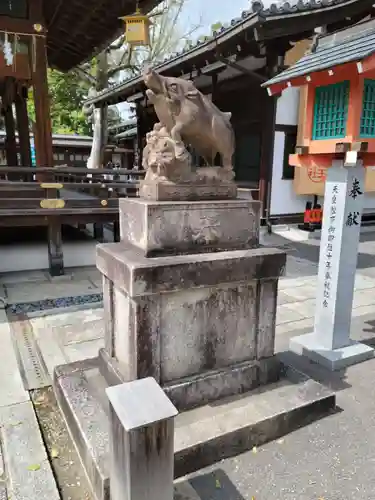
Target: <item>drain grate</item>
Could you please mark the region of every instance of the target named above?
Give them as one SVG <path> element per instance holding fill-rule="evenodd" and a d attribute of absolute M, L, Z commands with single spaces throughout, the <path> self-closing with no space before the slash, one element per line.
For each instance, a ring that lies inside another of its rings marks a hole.
<path fill-rule="evenodd" d="M 19 365 L 20 371 L 26 390 L 40 389 L 51 385 L 51 380 L 39 350 L 33 331 L 31 324 L 25 316 L 9 314 L 10 325 L 12 330 L 12 336 Z"/>

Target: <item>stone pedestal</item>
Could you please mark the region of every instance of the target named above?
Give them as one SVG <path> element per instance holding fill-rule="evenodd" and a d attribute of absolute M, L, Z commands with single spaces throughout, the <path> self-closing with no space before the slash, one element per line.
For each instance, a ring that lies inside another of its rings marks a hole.
<path fill-rule="evenodd" d="M 259 202 L 244 200 L 187 203 L 178 202 L 150 202 L 143 200 L 122 199 L 120 205 L 121 245 L 113 244 L 99 245 L 97 251 L 97 265 L 104 278 L 104 302 L 108 317 L 106 324 L 106 350 L 123 381 L 153 376 L 179 409 L 186 409 L 226 396 L 243 392 L 278 378 L 274 357 L 274 344 L 277 286 L 277 280 L 285 265 L 285 253 L 276 249 L 258 248 L 259 220 Z M 150 259 L 149 254 L 159 255 Z"/>
<path fill-rule="evenodd" d="M 313 333 L 293 338 L 290 345 L 291 349 L 299 354 L 306 355 L 315 361 L 322 364 L 332 370 L 340 369 L 350 365 L 373 357 L 374 351 L 371 347 L 350 340 L 351 316 L 361 223 L 364 199 L 364 191 L 365 169 L 359 160 L 355 167 L 346 167 L 343 162 L 336 161 L 328 171 L 325 189 L 325 197 L 320 251 L 317 298 L 314 329 Z"/>
<path fill-rule="evenodd" d="M 148 377 L 153 377 L 181 413 L 175 418 L 174 447 L 175 476 L 181 476 L 281 436 L 329 411 L 335 404 L 334 395 L 315 382 L 291 369 L 274 354 L 276 305 L 278 279 L 285 266 L 286 256 L 281 250 L 259 247 L 259 202 L 244 199 L 186 202 L 156 201 L 141 199 L 121 199 L 120 204 L 121 243 L 97 246 L 97 265 L 103 276 L 103 298 L 105 317 L 105 348 L 100 350 L 97 358 L 55 368 L 54 386 L 56 395 L 97 500 L 110 500 L 110 475 L 116 472 L 121 475 L 119 468 L 110 470 L 110 443 L 117 420 L 109 418 L 114 415 L 105 392 L 108 387 Z M 251 391 L 269 382 L 275 382 L 270 391 Z M 133 416 L 134 407 L 120 409 Z M 118 494 L 122 483 L 116 482 L 114 494 Z M 137 440 L 137 446 L 142 446 L 142 440 Z M 122 441 L 127 447 L 128 437 Z M 117 389 L 106 394 L 119 393 Z"/>

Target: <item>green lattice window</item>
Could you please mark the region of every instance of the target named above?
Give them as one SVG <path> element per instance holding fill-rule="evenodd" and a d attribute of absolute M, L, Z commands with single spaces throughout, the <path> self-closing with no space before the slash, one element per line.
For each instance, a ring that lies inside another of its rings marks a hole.
<path fill-rule="evenodd" d="M 364 84 L 363 101 L 363 106 L 361 119 L 360 126 L 360 137 L 375 137 L 375 80 L 365 80 Z"/>
<path fill-rule="evenodd" d="M 313 130 L 313 139 L 317 140 L 339 138 L 345 137 L 346 133 L 346 127 L 349 96 L 349 81 L 346 81 L 326 86 L 317 87 L 315 95 L 314 117 Z"/>

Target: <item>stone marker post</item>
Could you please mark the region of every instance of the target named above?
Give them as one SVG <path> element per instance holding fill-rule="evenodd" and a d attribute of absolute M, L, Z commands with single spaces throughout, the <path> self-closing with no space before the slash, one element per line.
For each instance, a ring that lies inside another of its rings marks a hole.
<path fill-rule="evenodd" d="M 174 434 L 174 417 L 179 413 L 154 379 L 150 377 L 111 387 L 106 390 L 110 404 L 111 461 L 110 482 L 111 500 L 173 500 Z"/>
<path fill-rule="evenodd" d="M 363 344 L 352 341 L 350 335 L 352 308 L 360 233 L 361 219 L 364 202 L 364 189 L 365 169 L 362 164 L 361 160 L 356 160 L 353 166 L 346 164 L 342 161 L 334 161 L 333 166 L 328 169 L 325 191 L 322 234 L 321 236 L 315 324 L 313 333 L 292 338 L 290 346 L 293 351 L 306 355 L 315 361 L 333 370 L 339 369 L 372 357 L 374 353 L 373 349 Z"/>

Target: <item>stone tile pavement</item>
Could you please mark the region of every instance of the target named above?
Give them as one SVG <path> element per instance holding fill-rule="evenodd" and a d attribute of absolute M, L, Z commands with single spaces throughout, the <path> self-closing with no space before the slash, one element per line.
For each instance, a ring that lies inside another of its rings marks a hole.
<path fill-rule="evenodd" d="M 59 495 L 51 468 L 43 443 L 29 394 L 25 389 L 19 369 L 11 335 L 11 330 L 4 310 L 0 310 L 0 403 L 0 499 L 33 500 L 59 500 Z"/>
<path fill-rule="evenodd" d="M 101 278 L 100 274 L 95 267 L 88 267 L 86 268 L 76 268 L 69 270 L 65 276 L 51 278 L 47 272 L 41 271 L 35 271 L 11 273 L 7 273 L 0 277 L 0 296 L 5 297 L 9 304 L 24 302 L 31 302 L 48 299 L 81 295 L 89 295 L 95 293 L 99 293 L 101 288 Z"/>

